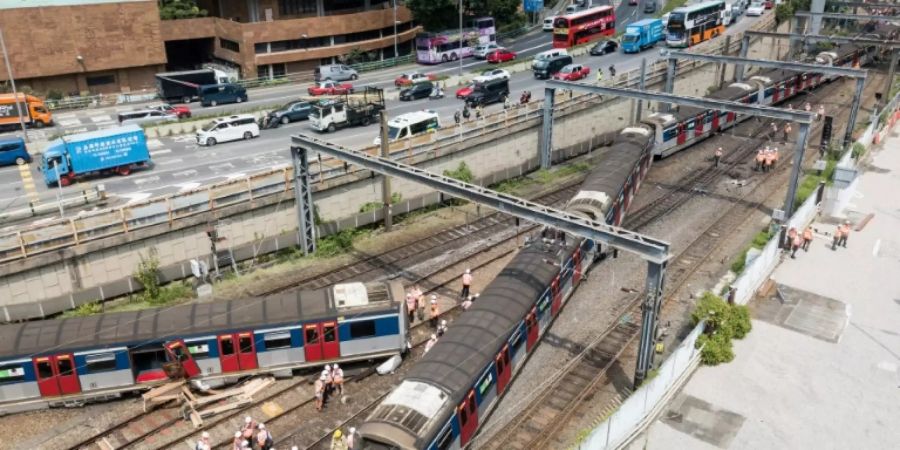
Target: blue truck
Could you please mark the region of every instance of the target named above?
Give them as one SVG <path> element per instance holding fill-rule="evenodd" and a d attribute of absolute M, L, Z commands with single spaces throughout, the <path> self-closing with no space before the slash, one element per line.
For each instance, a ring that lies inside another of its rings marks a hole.
<path fill-rule="evenodd" d="M 42 156 L 41 168 L 46 184 L 50 186 L 57 184 L 67 186 L 81 176 L 111 173 L 126 176 L 136 168 L 149 166 L 150 155 L 143 129 L 136 125 L 115 128 L 66 136 L 51 142 Z"/>
<path fill-rule="evenodd" d="M 651 47 L 664 38 L 664 28 L 662 20 L 657 18 L 644 19 L 626 26 L 626 29 L 622 39 L 621 47 L 625 53 L 635 53 Z"/>

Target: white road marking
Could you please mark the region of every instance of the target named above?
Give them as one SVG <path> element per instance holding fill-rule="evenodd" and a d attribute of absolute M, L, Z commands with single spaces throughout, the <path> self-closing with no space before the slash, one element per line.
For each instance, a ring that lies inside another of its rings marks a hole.
<path fill-rule="evenodd" d="M 874 245 L 872 253 L 876 258 L 880 249 L 881 239 L 877 239 Z"/>
<path fill-rule="evenodd" d="M 195 189 L 200 186 L 201 186 L 201 183 L 197 182 L 191 182 L 187 183 L 176 184 L 174 185 L 179 187 L 179 191 L 182 192 L 191 190 Z"/>
<path fill-rule="evenodd" d="M 184 143 L 192 142 L 196 143 L 196 137 L 194 134 L 188 133 L 190 134 L 185 134 L 173 136 L 174 137 L 170 138 L 176 142 L 186 142 Z"/>
<path fill-rule="evenodd" d="M 226 178 L 228 180 L 238 179 L 242 178 L 246 178 L 248 176 L 244 173 L 232 173 L 234 174 L 227 175 Z"/>
<path fill-rule="evenodd" d="M 188 170 L 172 173 L 173 178 L 174 177 L 188 177 L 196 175 L 198 173 L 197 170 L 191 169 Z"/>
<path fill-rule="evenodd" d="M 215 172 L 218 172 L 233 169 L 234 165 L 229 162 L 213 165 L 208 166 L 209 169 Z"/>
<path fill-rule="evenodd" d="M 172 159 L 168 159 L 156 162 L 153 163 L 156 165 L 167 165 L 181 163 L 183 162 L 183 159 L 179 158 L 176 158 Z"/>
<path fill-rule="evenodd" d="M 62 119 L 58 118 L 55 118 L 55 122 L 65 128 L 71 127 L 78 126 L 82 124 L 81 120 L 77 118 L 70 118 Z"/>
<path fill-rule="evenodd" d="M 98 116 L 100 115 L 96 116 L 90 116 L 90 120 L 94 123 L 99 125 L 102 124 L 110 124 L 116 122 L 107 115 Z"/>
<path fill-rule="evenodd" d="M 154 151 L 149 152 L 149 153 L 151 157 L 155 157 L 161 155 L 170 153 L 173 151 L 170 149 L 162 149 Z"/>
<path fill-rule="evenodd" d="M 137 178 L 132 180 L 135 184 L 140 185 L 151 182 L 153 182 L 157 181 L 161 178 L 158 176 L 152 175 L 154 176 L 150 176 L 139 178 Z"/>
<path fill-rule="evenodd" d="M 121 197 L 127 198 L 129 199 L 127 203 L 128 204 L 139 202 L 148 198 L 154 194 L 147 192 L 137 192 L 135 193 L 115 194 Z"/>
<path fill-rule="evenodd" d="M 154 138 L 152 139 L 148 139 L 147 142 L 147 146 L 151 149 L 155 149 L 163 147 L 165 145 L 158 139 Z"/>

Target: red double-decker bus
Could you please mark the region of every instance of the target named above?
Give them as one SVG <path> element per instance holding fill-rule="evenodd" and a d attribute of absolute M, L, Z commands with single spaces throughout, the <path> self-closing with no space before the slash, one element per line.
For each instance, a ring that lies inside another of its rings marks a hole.
<path fill-rule="evenodd" d="M 558 17 L 554 20 L 553 43 L 553 48 L 566 48 L 596 40 L 603 36 L 613 36 L 615 32 L 615 15 L 614 8 L 610 6 L 602 6 L 567 15 Z"/>

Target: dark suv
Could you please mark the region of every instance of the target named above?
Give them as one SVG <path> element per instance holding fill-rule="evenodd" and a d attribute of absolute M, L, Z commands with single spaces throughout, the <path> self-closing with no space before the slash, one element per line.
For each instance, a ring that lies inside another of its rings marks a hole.
<path fill-rule="evenodd" d="M 505 79 L 498 79 L 476 84 L 471 94 L 466 97 L 466 103 L 471 106 L 475 106 L 484 105 L 497 102 L 503 102 L 509 95 L 509 82 Z"/>
<path fill-rule="evenodd" d="M 429 81 L 425 81 L 417 83 L 410 87 L 400 91 L 399 98 L 402 101 L 406 101 L 424 98 L 429 96 L 434 88 L 434 84 Z"/>

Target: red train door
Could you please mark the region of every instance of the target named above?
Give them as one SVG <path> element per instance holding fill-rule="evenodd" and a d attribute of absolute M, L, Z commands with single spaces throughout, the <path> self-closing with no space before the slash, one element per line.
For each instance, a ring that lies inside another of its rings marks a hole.
<path fill-rule="evenodd" d="M 803 80 L 803 76 L 802 74 L 798 74 L 795 78 L 795 93 L 799 93 L 800 89 L 801 91 L 803 86 L 802 84 Z"/>
<path fill-rule="evenodd" d="M 74 358 L 72 354 L 63 354 L 59 355 L 34 358 L 33 360 L 39 391 L 43 397 L 75 394 L 81 392 L 80 384 L 74 362 Z"/>
<path fill-rule="evenodd" d="M 218 341 L 221 369 L 223 373 L 232 372 L 240 371 L 240 364 L 238 358 L 238 353 L 233 333 L 232 334 L 218 336 Z"/>
<path fill-rule="evenodd" d="M 552 297 L 551 312 L 552 316 L 556 316 L 561 306 L 561 296 L 559 287 L 559 283 L 560 279 L 558 274 L 554 279 L 551 284 L 551 293 Z"/>
<path fill-rule="evenodd" d="M 719 125 L 720 111 L 713 111 L 711 131 L 718 131 Z"/>
<path fill-rule="evenodd" d="M 305 357 L 307 362 L 318 361 L 322 359 L 321 326 L 320 324 L 308 324 L 304 326 L 304 341 Z"/>
<path fill-rule="evenodd" d="M 582 274 L 582 259 L 581 248 L 578 248 L 573 256 L 573 285 L 577 285 L 580 281 Z"/>
<path fill-rule="evenodd" d="M 726 123 L 729 123 L 734 121 L 735 119 L 735 113 L 733 112 L 728 112 L 726 116 Z"/>
<path fill-rule="evenodd" d="M 778 102 L 780 98 L 780 89 L 778 85 L 776 85 L 773 90 L 772 104 L 773 104 Z"/>
<path fill-rule="evenodd" d="M 165 343 L 164 347 L 170 358 L 174 361 L 179 361 L 183 367 L 186 378 L 190 378 L 200 374 L 200 369 L 183 340 L 176 340 Z"/>
<path fill-rule="evenodd" d="M 526 349 L 529 353 L 533 348 L 538 339 L 539 328 L 536 316 L 536 308 L 532 308 L 532 311 L 527 315 L 525 320 L 527 341 L 526 342 Z"/>
<path fill-rule="evenodd" d="M 685 128 L 683 123 L 679 123 L 677 126 L 677 141 L 676 141 L 678 145 L 684 144 L 686 140 Z"/>
<path fill-rule="evenodd" d="M 335 359 L 340 357 L 340 345 L 337 324 L 336 322 L 326 322 L 322 324 L 322 336 L 323 334 L 322 347 L 323 357 L 326 359 Z"/>
<path fill-rule="evenodd" d="M 245 370 L 256 369 L 258 366 L 254 340 L 252 332 L 243 332 L 235 335 L 238 345 L 238 359 L 241 370 Z"/>
<path fill-rule="evenodd" d="M 474 390 L 470 390 L 466 398 L 458 408 L 458 412 L 460 425 L 460 447 L 465 447 L 477 429 L 478 425 L 478 415 L 477 406 L 474 393 Z"/>
<path fill-rule="evenodd" d="M 695 137 L 699 137 L 703 134 L 705 125 L 705 118 L 702 113 L 695 118 L 695 126 L 694 131 Z"/>
<path fill-rule="evenodd" d="M 509 355 L 508 350 L 508 345 L 505 345 L 501 351 L 495 358 L 495 362 L 497 370 L 497 387 L 498 395 L 503 393 L 511 377 L 511 372 Z"/>

